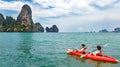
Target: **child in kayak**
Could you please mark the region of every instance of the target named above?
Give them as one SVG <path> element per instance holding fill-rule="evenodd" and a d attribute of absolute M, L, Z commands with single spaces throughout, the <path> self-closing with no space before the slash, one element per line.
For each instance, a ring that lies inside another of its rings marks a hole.
<path fill-rule="evenodd" d="M 92 54 L 96 56 L 104 56 L 102 50 L 101 51 L 101 46 L 97 45 L 97 50 L 91 53 Z"/>
<path fill-rule="evenodd" d="M 79 50 L 78 48 L 77 51 L 83 54 L 86 54 L 87 51 L 86 50 L 85 44 L 80 45 L 83 47 Z"/>

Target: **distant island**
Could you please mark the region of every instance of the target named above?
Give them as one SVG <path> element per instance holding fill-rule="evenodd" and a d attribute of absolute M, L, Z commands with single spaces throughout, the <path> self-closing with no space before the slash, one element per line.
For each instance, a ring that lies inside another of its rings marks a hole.
<path fill-rule="evenodd" d="M 21 11 L 17 17 L 17 19 L 14 19 L 14 18 L 10 16 L 6 16 L 6 18 L 4 18 L 4 15 L 0 13 L 0 32 L 46 32 L 44 31 L 49 32 L 59 32 L 59 30 L 57 26 L 58 25 L 51 25 L 53 26 L 49 28 L 49 27 L 44 28 L 40 23 L 34 23 L 32 19 L 32 11 L 29 5 L 25 4 L 25 6 L 24 4 L 21 10 Z"/>
<path fill-rule="evenodd" d="M 120 32 L 120 27 L 117 27 L 116 29 L 115 27 L 113 31 L 109 31 L 106 29 L 99 30 L 99 32 L 105 32 L 103 33 L 110 32 Z"/>
<path fill-rule="evenodd" d="M 99 32 L 110 32 L 106 29 L 101 29 L 103 30 L 99 30 Z"/>

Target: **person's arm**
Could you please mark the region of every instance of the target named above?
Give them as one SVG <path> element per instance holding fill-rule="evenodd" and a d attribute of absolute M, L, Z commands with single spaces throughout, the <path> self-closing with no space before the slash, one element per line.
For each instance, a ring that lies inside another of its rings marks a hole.
<path fill-rule="evenodd" d="M 85 49 L 83 48 L 78 51 L 80 52 Z"/>
<path fill-rule="evenodd" d="M 102 56 L 105 56 L 103 52 L 102 51 Z"/>
<path fill-rule="evenodd" d="M 97 49 L 96 51 L 92 52 L 95 57 L 98 52 L 99 54 L 99 52 Z"/>

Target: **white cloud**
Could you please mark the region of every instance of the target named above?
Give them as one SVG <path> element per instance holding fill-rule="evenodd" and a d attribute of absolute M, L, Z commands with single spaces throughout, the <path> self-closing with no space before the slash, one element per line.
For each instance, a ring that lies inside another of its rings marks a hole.
<path fill-rule="evenodd" d="M 62 14 L 69 14 L 71 12 L 75 13 L 79 13 L 80 15 L 81 12 L 90 11 L 94 11 L 94 8 L 90 6 L 89 5 L 90 2 L 91 4 L 92 0 L 86 1 L 88 0 L 68 0 L 70 1 L 62 0 L 35 0 L 32 2 L 37 3 L 40 5 L 44 8 L 49 8 L 47 7 L 52 6 L 55 8 L 47 10 L 47 11 L 48 13 L 48 17 L 50 13 L 50 16 L 59 15 L 59 13 Z M 42 10 L 43 12 L 46 11 L 46 10 Z M 51 15 L 52 12 L 54 15 Z"/>
<path fill-rule="evenodd" d="M 3 10 L 1 9 L 6 10 L 14 10 L 19 11 L 21 9 L 21 5 L 22 5 L 26 4 L 19 1 L 14 1 L 10 2 L 0 1 L 0 9 Z"/>
<path fill-rule="evenodd" d="M 100 7 L 104 7 L 105 6 L 110 5 L 116 1 L 118 0 L 95 0 L 95 4 L 99 5 Z"/>

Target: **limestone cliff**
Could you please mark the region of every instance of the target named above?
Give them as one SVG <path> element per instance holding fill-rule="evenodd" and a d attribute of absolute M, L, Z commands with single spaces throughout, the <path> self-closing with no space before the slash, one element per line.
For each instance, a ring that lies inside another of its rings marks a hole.
<path fill-rule="evenodd" d="M 24 26 L 32 25 L 33 24 L 32 15 L 32 11 L 30 7 L 31 6 L 29 6 L 27 4 L 23 5 L 23 6 L 20 13 L 17 18 L 17 22 L 21 23 L 21 25 L 26 25 Z"/>
<path fill-rule="evenodd" d="M 35 25 L 32 19 L 32 11 L 29 5 L 25 4 L 26 5 L 23 5 L 21 10 L 18 16 L 17 15 L 17 19 L 14 19 L 14 18 L 10 16 L 6 16 L 6 18 L 4 18 L 4 17 L 0 12 L 0 32 L 44 32 L 44 27 L 39 23 L 35 23 Z M 46 29 L 46 32 L 58 32 L 59 31 L 57 26 L 55 25 L 54 25 L 50 28 Z"/>
<path fill-rule="evenodd" d="M 2 25 L 5 19 L 4 18 L 3 14 L 0 13 L 0 25 Z"/>

